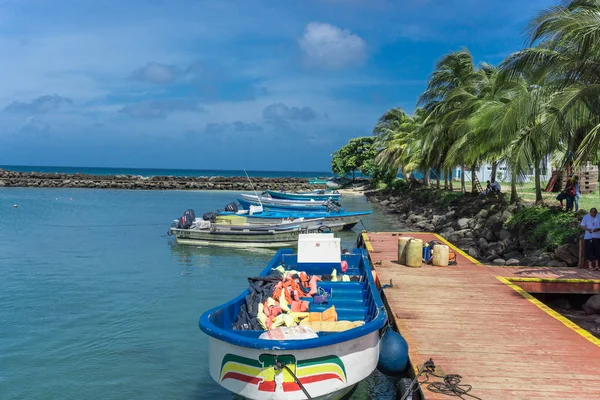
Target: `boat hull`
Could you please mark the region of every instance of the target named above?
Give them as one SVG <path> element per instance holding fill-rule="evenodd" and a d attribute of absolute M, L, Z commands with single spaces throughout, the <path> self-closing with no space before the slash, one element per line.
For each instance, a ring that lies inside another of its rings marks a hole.
<path fill-rule="evenodd" d="M 374 331 L 368 335 L 333 345 L 301 350 L 265 350 L 242 347 L 211 337 L 209 338 L 210 376 L 222 387 L 245 398 L 261 400 L 306 399 L 305 395 L 287 370 L 275 380 L 275 371 L 272 364 L 277 355 L 279 362 L 284 362 L 295 374 L 313 399 L 340 399 L 350 392 L 354 386 L 367 377 L 376 368 L 379 355 L 379 331 Z"/>
<path fill-rule="evenodd" d="M 338 200 L 342 195 L 338 193 L 321 194 L 315 193 L 292 193 L 273 191 L 267 190 L 266 192 L 274 199 L 297 200 L 306 201 L 312 199 L 316 201 L 325 201 L 329 199 Z"/>
<path fill-rule="evenodd" d="M 324 217 L 322 224 L 330 229 L 335 232 L 343 230 L 349 230 L 353 228 L 360 220 L 362 216 L 367 215 L 365 214 L 361 215 L 357 215 L 343 216 L 335 217 L 336 216 L 329 217 Z M 271 221 L 276 221 L 282 223 L 286 221 L 286 219 L 278 219 L 266 218 L 258 216 L 248 216 L 248 222 L 255 224 L 269 224 L 274 223 Z"/>
<path fill-rule="evenodd" d="M 249 247 L 278 248 L 292 246 L 296 246 L 298 238 L 300 233 L 300 229 L 279 232 L 275 231 L 267 231 L 252 233 L 227 233 L 211 232 L 207 230 L 181 229 L 171 228 L 171 232 L 175 235 L 178 244 L 193 245 L 244 248 Z"/>
<path fill-rule="evenodd" d="M 283 205 L 285 206 L 308 207 L 308 208 L 317 207 L 326 207 L 325 203 L 327 199 L 321 200 L 299 199 L 285 199 L 275 198 L 263 196 L 259 196 L 246 194 L 241 194 L 242 198 L 247 201 L 252 202 L 259 204 Z"/>
<path fill-rule="evenodd" d="M 243 198 L 241 199 L 237 199 L 242 209 L 247 210 L 249 209 L 250 205 L 258 206 L 262 206 L 264 210 L 269 211 L 269 210 L 278 211 L 290 211 L 313 212 L 317 211 L 326 212 L 328 208 L 321 202 L 312 202 L 315 204 L 303 204 L 308 202 L 295 202 L 287 200 L 278 200 L 280 201 L 289 203 L 275 203 L 271 201 L 263 201 L 259 202 L 255 200 Z"/>

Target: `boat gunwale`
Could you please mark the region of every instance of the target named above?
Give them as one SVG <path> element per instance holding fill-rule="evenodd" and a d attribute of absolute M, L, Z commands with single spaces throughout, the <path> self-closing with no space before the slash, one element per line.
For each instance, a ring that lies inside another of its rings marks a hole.
<path fill-rule="evenodd" d="M 323 193 L 323 194 L 311 192 L 307 193 L 293 193 L 271 190 L 264 191 L 273 199 L 292 200 L 297 200 L 312 199 L 315 201 L 319 201 L 331 199 L 338 201 L 342 197 L 342 193 Z"/>
<path fill-rule="evenodd" d="M 368 286 L 375 304 L 376 313 L 370 321 L 361 326 L 341 332 L 332 332 L 316 338 L 297 340 L 271 340 L 254 338 L 234 333 L 237 331 L 219 328 L 210 321 L 209 317 L 220 310 L 224 310 L 238 302 L 242 301 L 249 293 L 248 289 L 244 290 L 240 295 L 229 301 L 204 312 L 199 319 L 199 328 L 206 334 L 219 340 L 241 347 L 264 350 L 305 350 L 338 344 L 366 336 L 383 328 L 388 321 L 387 314 L 381 295 L 374 280 L 367 251 L 363 249 L 354 249 L 353 255 L 361 256 L 368 281 Z M 267 266 L 258 276 L 264 276 L 279 264 L 284 255 L 294 255 L 294 249 L 279 249 L 269 262 Z"/>
<path fill-rule="evenodd" d="M 298 218 L 305 218 L 309 217 L 329 219 L 330 218 L 336 218 L 353 217 L 371 215 L 374 211 L 345 211 L 337 213 L 336 212 L 318 211 L 309 210 L 311 211 L 264 211 L 261 213 L 255 213 L 251 215 L 238 213 L 229 211 L 223 211 L 219 212 L 219 216 L 244 216 L 248 218 L 273 219 L 288 218 L 283 215 L 285 214 L 290 215 L 298 215 Z M 283 214 L 279 216 L 273 216 L 267 214 Z M 312 214 L 324 214 L 321 216 L 317 216 Z"/>

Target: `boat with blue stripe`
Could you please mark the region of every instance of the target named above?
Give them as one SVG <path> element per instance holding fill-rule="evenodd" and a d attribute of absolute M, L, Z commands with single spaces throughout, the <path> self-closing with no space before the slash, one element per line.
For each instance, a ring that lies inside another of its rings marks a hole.
<path fill-rule="evenodd" d="M 368 377 L 378 366 L 381 339 L 387 328 L 387 314 L 374 277 L 367 252 L 363 249 L 354 249 L 352 253 L 341 253 L 340 239 L 331 234 L 300 234 L 298 241 L 298 251 L 295 255 L 292 249 L 280 249 L 259 276 L 247 279 L 248 289 L 231 301 L 202 313 L 199 322 L 200 329 L 209 336 L 209 369 L 211 377 L 220 385 L 231 392 L 249 399 L 293 400 L 308 399 L 333 400 L 347 396 L 359 382 Z M 311 293 L 302 290 L 293 292 L 296 297 L 289 308 L 285 303 L 286 284 L 302 284 L 310 275 Z M 277 306 L 279 312 L 270 324 L 264 322 L 268 311 L 272 317 Z M 303 312 L 292 311 L 297 302 L 308 308 Z M 278 318 L 285 321 L 285 325 L 277 324 Z M 264 296 L 270 296 L 263 304 Z"/>
<path fill-rule="evenodd" d="M 277 199 L 271 199 L 264 197 L 259 197 L 242 194 L 242 198 L 238 198 L 236 199 L 242 209 L 249 210 L 251 206 L 262 206 L 265 211 L 287 211 L 316 212 L 316 211 L 325 212 L 332 210 L 332 205 L 326 201 L 315 201 L 311 202 L 305 201 L 296 201 Z"/>
<path fill-rule="evenodd" d="M 230 223 L 269 224 L 283 224 L 298 221 L 316 219 L 323 219 L 322 224 L 332 230 L 330 231 L 350 230 L 365 216 L 372 214 L 372 211 L 345 212 L 343 209 L 338 212 L 331 212 L 323 211 L 319 212 L 313 211 L 306 212 L 290 211 L 271 211 L 255 212 L 251 213 L 247 210 L 242 210 L 235 212 L 219 212 L 216 221 L 223 223 L 230 221 Z"/>
<path fill-rule="evenodd" d="M 339 200 L 343 195 L 336 191 L 322 190 L 318 190 L 307 192 L 301 192 L 297 193 L 291 192 L 286 192 L 267 190 L 264 192 L 269 196 L 274 199 L 301 200 L 307 200 L 324 201 L 330 199 Z"/>

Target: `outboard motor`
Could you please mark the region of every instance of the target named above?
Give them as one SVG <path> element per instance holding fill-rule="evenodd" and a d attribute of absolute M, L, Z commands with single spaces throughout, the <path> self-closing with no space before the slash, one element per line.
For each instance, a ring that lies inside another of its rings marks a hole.
<path fill-rule="evenodd" d="M 328 212 L 339 212 L 341 209 L 341 204 L 338 203 L 329 198 L 325 203 L 326 208 Z"/>
<path fill-rule="evenodd" d="M 239 210 L 238 206 L 236 202 L 234 202 L 227 204 L 225 207 L 225 211 L 234 212 L 238 212 Z"/>
<path fill-rule="evenodd" d="M 218 217 L 218 213 L 216 212 L 208 212 L 202 215 L 204 216 L 202 217 L 204 221 L 209 221 L 214 223 L 216 220 L 217 215 Z"/>
<path fill-rule="evenodd" d="M 180 219 L 180 224 L 179 224 L 182 229 L 189 229 L 192 225 L 195 219 L 195 213 L 192 209 L 188 209 L 183 215 Z"/>

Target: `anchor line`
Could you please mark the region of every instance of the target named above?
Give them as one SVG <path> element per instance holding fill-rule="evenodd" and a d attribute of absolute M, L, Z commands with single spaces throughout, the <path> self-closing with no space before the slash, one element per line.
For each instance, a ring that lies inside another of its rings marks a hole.
<path fill-rule="evenodd" d="M 286 365 L 281 362 L 277 361 L 276 362 L 276 367 L 279 369 L 285 369 L 291 374 L 295 381 L 299 386 L 308 400 L 312 400 L 312 398 L 309 394 L 308 392 L 300 381 L 292 370 Z"/>

